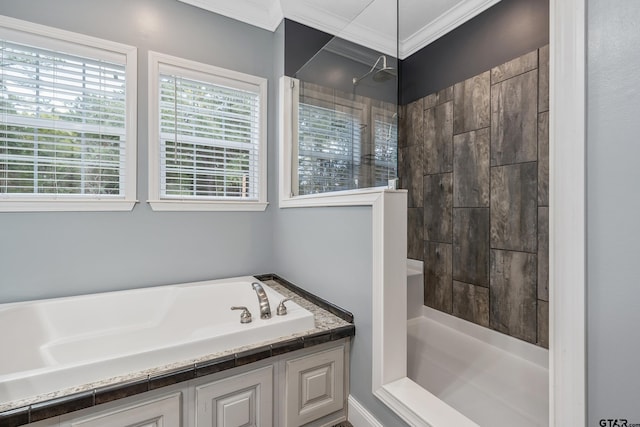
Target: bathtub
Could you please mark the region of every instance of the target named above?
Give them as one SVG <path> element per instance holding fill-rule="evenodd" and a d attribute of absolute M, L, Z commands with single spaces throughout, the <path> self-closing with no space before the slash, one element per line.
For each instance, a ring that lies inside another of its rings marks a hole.
<path fill-rule="evenodd" d="M 314 315 L 291 301 L 287 303 L 287 316 L 276 316 L 276 306 L 284 297 L 263 283 L 271 305 L 272 319 L 261 320 L 258 299 L 250 284 L 257 279 L 249 276 L 230 279 L 206 281 L 166 286 L 17 303 L 0 304 L 0 325 L 2 329 L 2 349 L 0 353 L 0 404 L 24 399 L 99 381 L 183 362 L 187 363 L 202 357 L 303 332 L 314 328 Z M 254 321 L 240 324 L 240 311 L 231 311 L 230 306 L 247 306 Z"/>
<path fill-rule="evenodd" d="M 549 409 L 548 350 L 539 347 L 438 311 L 422 305 L 423 276 L 418 266 L 408 276 L 407 377 L 480 426 L 505 427 L 523 427 L 548 426 Z"/>

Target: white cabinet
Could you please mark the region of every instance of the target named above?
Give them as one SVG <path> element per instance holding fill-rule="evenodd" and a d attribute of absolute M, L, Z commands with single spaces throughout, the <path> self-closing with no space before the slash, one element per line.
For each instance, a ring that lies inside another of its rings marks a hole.
<path fill-rule="evenodd" d="M 43 427 L 295 427 L 303 426 L 310 427 L 330 426 L 346 419 L 345 399 L 348 394 L 348 358 L 349 340 L 344 339 L 285 354 L 177 384 L 41 421 L 35 425 Z"/>
<path fill-rule="evenodd" d="M 286 361 L 285 376 L 286 385 L 285 392 L 285 425 L 289 427 L 300 426 L 307 423 L 340 410 L 344 405 L 344 346 Z"/>
<path fill-rule="evenodd" d="M 181 407 L 182 399 L 182 393 L 178 392 L 167 396 L 151 400 L 147 400 L 137 404 L 130 405 L 107 411 L 101 411 L 95 414 L 80 418 L 73 419 L 67 422 L 62 422 L 60 426 L 80 427 L 182 427 Z"/>
<path fill-rule="evenodd" d="M 206 384 L 196 387 L 196 427 L 271 427 L 273 418 L 273 365 L 262 368 Z"/>

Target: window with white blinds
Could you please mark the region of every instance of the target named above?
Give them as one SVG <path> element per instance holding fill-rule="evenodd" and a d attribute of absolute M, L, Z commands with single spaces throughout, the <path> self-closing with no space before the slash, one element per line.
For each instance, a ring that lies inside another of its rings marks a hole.
<path fill-rule="evenodd" d="M 25 25 L 20 25 L 21 31 L 9 28 L 16 21 L 3 19 L 0 23 L 0 210 L 30 210 L 24 206 L 39 206 L 38 210 L 48 210 L 46 203 L 76 201 L 73 210 L 83 210 L 81 202 L 135 201 L 135 129 L 128 119 L 129 109 L 135 108 L 135 81 L 130 83 L 131 67 L 135 77 L 135 49 L 121 45 L 34 25 L 25 26 L 33 31 L 24 31 Z M 97 210 L 130 209 L 134 203 L 127 203 L 119 208 L 113 204 L 111 208 L 93 206 Z M 43 204 L 23 204 L 35 200 Z M 46 30 L 46 37 L 37 33 Z"/>
<path fill-rule="evenodd" d="M 152 203 L 153 208 L 167 208 L 167 204 L 157 203 L 164 201 L 170 204 L 183 202 L 183 210 L 191 201 L 202 207 L 202 202 L 211 204 L 214 209 L 217 202 L 265 203 L 264 153 L 266 80 L 219 68 L 158 54 L 152 53 L 151 67 L 158 73 L 153 78 L 158 101 L 153 106 L 158 118 L 152 123 L 157 132 L 150 142 L 157 167 L 149 168 L 158 174 L 152 180 L 157 186 Z"/>
<path fill-rule="evenodd" d="M 357 188 L 357 180 L 359 175 L 360 157 L 360 128 L 356 116 L 347 112 L 299 102 L 298 131 L 298 173 L 299 195 L 330 192 Z"/>

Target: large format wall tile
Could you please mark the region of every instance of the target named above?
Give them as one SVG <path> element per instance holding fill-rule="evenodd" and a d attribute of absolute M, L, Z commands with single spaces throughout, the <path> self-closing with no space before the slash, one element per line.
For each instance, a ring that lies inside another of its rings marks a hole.
<path fill-rule="evenodd" d="M 489 207 L 490 174 L 489 155 L 490 136 L 488 127 L 480 130 L 456 135 L 453 139 L 453 207 Z"/>
<path fill-rule="evenodd" d="M 453 102 L 449 101 L 424 111 L 424 174 L 431 174 L 449 172 L 453 171 Z"/>
<path fill-rule="evenodd" d="M 491 248 L 506 249 L 530 252 L 536 252 L 537 244 L 537 184 L 536 180 L 537 166 L 535 162 L 531 162 L 491 168 Z"/>
<path fill-rule="evenodd" d="M 423 222 L 423 208 L 408 208 L 407 236 L 408 250 L 408 258 L 419 260 L 422 260 L 424 252 L 423 247 L 423 235 L 424 231 Z"/>
<path fill-rule="evenodd" d="M 424 109 L 432 108 L 439 104 L 453 100 L 453 86 L 451 86 L 434 93 L 433 93 L 423 98 L 424 102 Z"/>
<path fill-rule="evenodd" d="M 537 318 L 538 330 L 537 344 L 545 348 L 549 348 L 549 303 L 545 301 L 538 301 L 538 314 Z"/>
<path fill-rule="evenodd" d="M 408 257 L 424 261 L 425 304 L 437 309 L 544 347 L 548 347 L 548 196 L 549 156 L 548 45 L 400 108 L 399 174 L 402 186 L 409 190 L 408 233 Z"/>
<path fill-rule="evenodd" d="M 538 67 L 538 51 L 536 50 L 521 56 L 491 69 L 491 83 L 494 84 L 535 69 Z"/>
<path fill-rule="evenodd" d="M 452 313 L 452 245 L 450 244 L 425 241 L 424 269 L 425 301 L 425 305 L 448 313 Z"/>
<path fill-rule="evenodd" d="M 490 327 L 496 330 L 533 343 L 537 342 L 537 310 L 536 287 L 536 255 L 519 252 L 491 250 L 490 313 Z"/>
<path fill-rule="evenodd" d="M 538 111 L 549 111 L 549 44 L 539 49 L 539 90 Z"/>
<path fill-rule="evenodd" d="M 408 190 L 408 207 L 423 207 L 423 176 L 422 172 L 423 168 L 423 147 L 421 143 L 420 145 L 413 145 L 399 149 L 399 175 L 401 183 L 401 187 Z"/>
<path fill-rule="evenodd" d="M 549 112 L 543 112 L 538 115 L 538 204 L 542 206 L 549 206 L 549 132 Z"/>
<path fill-rule="evenodd" d="M 399 141 L 399 147 L 404 147 L 423 143 L 422 139 L 423 135 L 423 99 L 419 99 L 409 104 L 403 108 L 404 117 L 401 118 L 403 139 L 401 143 Z"/>
<path fill-rule="evenodd" d="M 455 208 L 453 215 L 453 279 L 476 285 L 489 286 L 489 261 L 490 253 L 489 240 L 490 221 L 488 208 Z"/>
<path fill-rule="evenodd" d="M 481 74 L 454 85 L 454 134 L 462 133 L 490 126 L 490 71 Z"/>
<path fill-rule="evenodd" d="M 548 301 L 549 299 L 548 287 L 549 279 L 549 207 L 538 207 L 538 243 L 537 254 L 538 258 L 537 275 L 537 287 L 538 299 Z"/>
<path fill-rule="evenodd" d="M 398 106 L 398 114 L 399 112 L 398 121 L 398 151 L 402 148 L 407 146 L 408 137 L 407 134 L 410 118 L 408 118 L 406 113 L 407 111 L 407 105 Z"/>
<path fill-rule="evenodd" d="M 470 321 L 485 327 L 489 327 L 489 289 L 453 280 L 453 301 L 452 314 L 457 317 Z"/>
<path fill-rule="evenodd" d="M 446 174 L 428 175 L 424 176 L 424 240 L 452 243 L 452 173 L 444 173 Z"/>
<path fill-rule="evenodd" d="M 537 161 L 537 71 L 531 71 L 492 86 L 491 93 L 491 166 L 533 161 Z"/>

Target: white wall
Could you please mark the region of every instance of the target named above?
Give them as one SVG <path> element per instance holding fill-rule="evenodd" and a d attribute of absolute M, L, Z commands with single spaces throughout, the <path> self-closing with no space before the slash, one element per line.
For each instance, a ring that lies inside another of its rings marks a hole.
<path fill-rule="evenodd" d="M 269 78 L 271 99 L 277 98 L 272 76 L 272 33 L 172 0 L 111 0 L 97 1 L 75 0 L 1 0 L 0 14 L 128 44 L 138 47 L 138 198 L 141 202 L 131 212 L 95 213 L 0 213 L 0 302 L 32 299 L 268 272 L 272 269 L 271 238 L 272 206 L 264 213 L 183 213 L 153 212 L 145 202 L 147 194 L 147 51 L 153 50 Z M 269 114 L 269 153 L 275 156 L 275 114 Z M 277 176 L 273 170 L 269 178 Z"/>
<path fill-rule="evenodd" d="M 640 337 L 638 330 L 640 323 L 640 279 L 637 268 L 640 258 L 640 50 L 640 3 L 636 0 L 588 0 L 587 103 L 587 252 L 587 303 L 588 426 L 598 426 L 600 419 L 626 418 L 630 424 L 640 422 L 640 370 L 638 366 L 640 351 Z"/>

